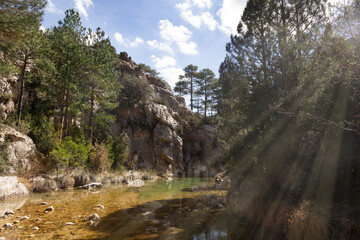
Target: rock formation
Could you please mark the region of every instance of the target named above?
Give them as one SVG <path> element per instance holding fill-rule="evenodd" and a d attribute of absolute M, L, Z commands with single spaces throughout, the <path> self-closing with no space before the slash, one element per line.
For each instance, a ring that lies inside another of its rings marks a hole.
<path fill-rule="evenodd" d="M 13 88 L 17 81 L 17 77 L 10 77 L 6 78 L 0 76 L 0 119 L 2 118 L 6 119 L 8 116 L 10 112 L 14 111 L 14 103 L 12 99 L 13 93 Z"/>
<path fill-rule="evenodd" d="M 0 123 L 0 151 L 6 154 L 7 158 L 8 166 L 16 170 L 30 170 L 32 166 L 31 162 L 34 158 L 36 154 L 36 148 L 31 138 L 24 134 L 8 126 L 2 125 Z"/>
<path fill-rule="evenodd" d="M 214 176 L 217 171 L 213 166 L 219 156 L 220 149 L 220 145 L 217 140 L 216 129 L 215 125 L 206 125 L 196 126 L 186 119 L 200 118 L 186 107 L 184 98 L 175 95 L 168 89 L 167 84 L 158 78 L 147 74 L 124 53 L 120 53 L 119 58 L 120 63 L 119 70 L 123 73 L 129 74 L 147 82 L 152 90 L 150 98 L 148 102 L 136 106 L 132 113 L 124 113 L 127 111 L 119 109 L 117 114 L 118 120 L 112 128 L 127 132 L 131 140 L 130 152 L 128 161 L 127 162 L 128 166 L 139 169 L 153 170 L 164 175 L 170 174 L 174 176 L 188 176 L 203 177 Z M 131 121 L 126 114 L 132 114 Z M 117 126 L 123 126 L 122 130 Z"/>
<path fill-rule="evenodd" d="M 29 193 L 25 186 L 21 183 L 19 183 L 18 178 L 14 176 L 15 177 L 0 177 L 0 200 L 4 199 L 5 198 L 17 196 L 21 196 L 28 195 Z M 0 215 L 4 212 L 9 209 L 0 208 Z M 20 202 L 23 204 L 23 201 Z"/>

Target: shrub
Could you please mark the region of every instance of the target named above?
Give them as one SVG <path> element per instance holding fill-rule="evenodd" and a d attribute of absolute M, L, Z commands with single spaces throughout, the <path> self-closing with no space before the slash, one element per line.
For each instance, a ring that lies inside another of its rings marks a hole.
<path fill-rule="evenodd" d="M 7 165 L 8 157 L 8 155 L 6 151 L 5 152 L 5 148 L 2 143 L 1 145 L 0 143 L 0 173 L 4 171 Z"/>
<path fill-rule="evenodd" d="M 93 172 L 97 172 L 98 173 L 103 172 L 109 169 L 110 167 L 110 163 L 108 153 L 108 151 L 105 144 L 103 143 L 99 144 L 96 144 L 93 146 L 89 156 L 90 158 L 90 168 Z"/>
<path fill-rule="evenodd" d="M 30 135 L 37 147 L 39 151 L 45 154 L 49 154 L 56 146 L 57 140 L 55 136 L 55 128 L 53 123 L 44 116 L 45 117 L 41 117 L 41 121 L 38 123 L 32 122 L 32 130 Z"/>
<path fill-rule="evenodd" d="M 59 146 L 51 151 L 50 156 L 57 168 L 62 167 L 74 168 L 75 167 L 85 167 L 89 154 L 89 146 L 85 141 L 81 141 L 78 143 L 74 141 L 73 141 L 72 137 L 66 137 Z"/>
<path fill-rule="evenodd" d="M 121 170 L 125 161 L 127 160 L 129 152 L 130 140 L 126 133 L 122 133 L 120 136 L 116 136 L 108 139 L 106 143 L 106 145 L 108 149 L 109 158 L 111 163 L 112 163 L 111 168 L 114 170 Z"/>

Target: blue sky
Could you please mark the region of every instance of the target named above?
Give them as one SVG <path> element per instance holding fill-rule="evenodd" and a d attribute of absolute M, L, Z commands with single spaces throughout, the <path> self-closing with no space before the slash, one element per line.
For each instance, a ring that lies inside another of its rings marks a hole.
<path fill-rule="evenodd" d="M 183 73 L 182 69 L 189 64 L 197 65 L 200 69 L 211 68 L 217 76 L 219 66 L 225 56 L 225 45 L 229 40 L 230 34 L 235 32 L 243 10 L 246 4 L 246 0 L 48 0 L 42 25 L 46 28 L 50 28 L 63 18 L 65 10 L 73 8 L 79 11 L 84 26 L 94 29 L 98 27 L 104 30 L 117 50 L 117 52 L 126 51 L 136 63 L 145 63 L 160 72 L 161 76 L 173 86 L 177 80 L 179 75 Z"/>

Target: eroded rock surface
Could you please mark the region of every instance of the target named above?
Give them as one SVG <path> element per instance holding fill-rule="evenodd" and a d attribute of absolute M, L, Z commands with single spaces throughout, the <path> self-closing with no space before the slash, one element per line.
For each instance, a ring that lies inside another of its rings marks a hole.
<path fill-rule="evenodd" d="M 126 132 L 130 139 L 130 152 L 127 164 L 130 168 L 151 170 L 156 172 L 161 175 L 165 176 L 170 171 L 173 177 L 181 176 L 209 177 L 214 175 L 220 170 L 213 167 L 214 164 L 218 159 L 220 151 L 220 145 L 217 139 L 216 128 L 214 125 L 208 125 L 196 126 L 188 121 L 190 118 L 200 118 L 186 107 L 184 97 L 176 96 L 168 89 L 168 85 L 158 78 L 145 73 L 140 67 L 131 60 L 126 53 L 120 53 L 119 58 L 120 62 L 119 69 L 122 73 L 126 73 L 135 76 L 148 82 L 152 91 L 150 99 L 147 103 L 139 104 L 131 111 L 131 119 L 128 110 L 118 108 L 117 113 L 118 121 L 111 127 L 112 131 L 119 134 Z"/>
<path fill-rule="evenodd" d="M 25 170 L 29 170 L 32 168 L 31 163 L 35 156 L 36 152 L 36 148 L 31 138 L 24 134 L 8 126 L 2 125 L 0 123 L 0 151 L 4 152 L 7 156 L 8 164 L 18 170 L 20 169 Z"/>
<path fill-rule="evenodd" d="M 29 194 L 29 192 L 26 188 L 22 183 L 19 183 L 18 178 L 14 176 L 10 176 L 12 177 L 0 177 L 0 200 L 10 197 L 20 196 L 24 196 Z M 3 209 L 4 205 L 0 204 L 0 215 L 2 214 L 2 210 L 4 212 L 8 210 L 9 209 Z M 15 203 L 14 207 L 15 206 L 17 207 L 19 206 L 21 207 L 23 203 L 24 202 L 20 201 L 22 203 Z M 8 207 L 10 206 L 5 206 Z"/>

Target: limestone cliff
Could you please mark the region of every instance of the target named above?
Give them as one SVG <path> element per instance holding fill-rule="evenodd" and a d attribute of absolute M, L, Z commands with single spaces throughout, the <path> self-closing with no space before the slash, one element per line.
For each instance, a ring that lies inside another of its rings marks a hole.
<path fill-rule="evenodd" d="M 146 103 L 140 104 L 132 111 L 132 117 L 130 121 L 126 115 L 125 111 L 118 111 L 116 126 L 112 129 L 118 129 L 119 132 L 126 131 L 131 139 L 130 153 L 127 165 L 135 168 L 151 170 L 161 173 L 176 176 L 188 176 L 203 177 L 214 176 L 218 170 L 213 165 L 219 156 L 220 150 L 220 146 L 217 139 L 216 126 L 212 125 L 194 125 L 189 119 L 200 118 L 186 107 L 184 98 L 174 95 L 163 81 L 153 76 L 147 74 L 124 53 L 119 54 L 120 64 L 119 69 L 122 73 L 130 74 L 148 82 L 152 90 L 150 98 Z M 123 126 L 123 130 L 119 130 L 119 125 Z"/>

